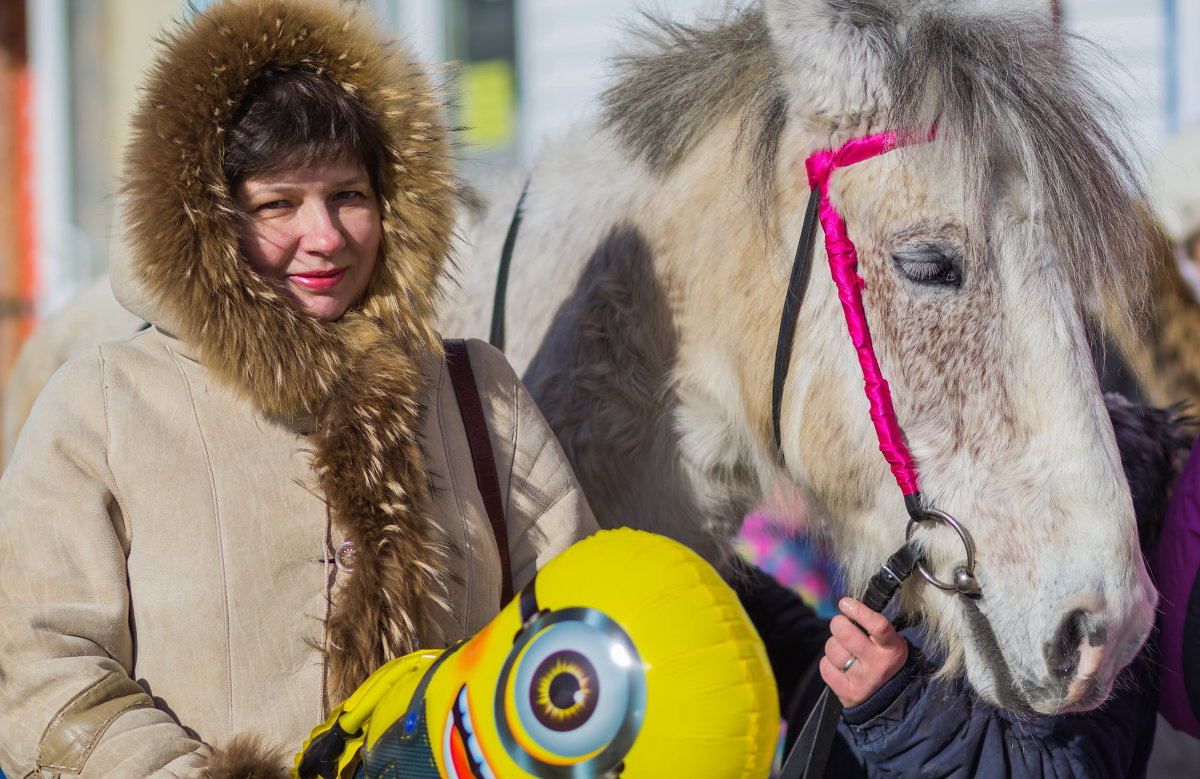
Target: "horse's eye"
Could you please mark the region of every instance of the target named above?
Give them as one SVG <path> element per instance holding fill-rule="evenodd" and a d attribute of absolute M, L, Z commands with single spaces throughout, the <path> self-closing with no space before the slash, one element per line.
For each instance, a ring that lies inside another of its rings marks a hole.
<path fill-rule="evenodd" d="M 957 288 L 961 287 L 962 281 L 961 259 L 957 252 L 936 245 L 928 245 L 900 250 L 892 255 L 893 263 L 900 274 L 911 281 L 922 285 Z"/>

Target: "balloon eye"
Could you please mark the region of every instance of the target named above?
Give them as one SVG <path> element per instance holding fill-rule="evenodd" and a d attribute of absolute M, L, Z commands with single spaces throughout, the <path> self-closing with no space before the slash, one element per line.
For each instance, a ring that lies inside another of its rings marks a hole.
<path fill-rule="evenodd" d="M 502 669 L 495 704 L 496 729 L 511 759 L 529 774 L 540 776 L 600 776 L 618 767 L 636 739 L 646 712 L 646 670 L 633 643 L 619 625 L 598 610 L 574 607 L 545 613 L 520 635 Z M 573 766 L 572 772 L 563 773 L 563 766 Z"/>
<path fill-rule="evenodd" d="M 564 732 L 576 729 L 586 722 L 596 709 L 599 693 L 599 681 L 594 666 L 581 654 L 569 650 L 555 653 L 546 658 L 534 672 L 530 692 L 530 701 L 532 710 L 539 723 L 556 732 Z"/>

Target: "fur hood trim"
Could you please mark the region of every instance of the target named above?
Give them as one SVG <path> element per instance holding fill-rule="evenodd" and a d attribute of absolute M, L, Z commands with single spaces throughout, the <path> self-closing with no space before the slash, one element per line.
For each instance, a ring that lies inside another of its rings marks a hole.
<path fill-rule="evenodd" d="M 282 748 L 273 748 L 266 746 L 258 737 L 241 735 L 236 737 L 226 746 L 219 748 L 213 748 L 212 753 L 202 768 L 200 775 L 203 779 L 287 779 L 292 775 L 286 767 L 286 761 L 289 756 Z"/>
<path fill-rule="evenodd" d="M 312 459 L 334 521 L 357 549 L 356 569 L 336 599 L 329 625 L 331 700 L 341 700 L 386 659 L 412 651 L 432 627 L 430 604 L 444 603 L 447 552 L 428 519 L 429 489 L 419 446 L 421 363 L 442 350 L 432 322 L 438 280 L 449 252 L 456 190 L 439 96 L 406 50 L 379 37 L 381 26 L 360 7 L 313 0 L 225 0 L 190 18 L 161 40 L 163 48 L 144 85 L 126 158 L 123 216 L 135 297 L 151 302 L 150 320 L 192 346 L 204 367 L 267 414 L 286 419 L 316 419 Z M 362 300 L 335 322 L 323 322 L 287 298 L 278 286 L 254 272 L 239 252 L 240 215 L 222 173 L 225 132 L 250 82 L 267 68 L 308 68 L 329 77 L 361 102 L 386 137 L 385 169 L 377 173 L 382 242 L 374 273 Z"/>

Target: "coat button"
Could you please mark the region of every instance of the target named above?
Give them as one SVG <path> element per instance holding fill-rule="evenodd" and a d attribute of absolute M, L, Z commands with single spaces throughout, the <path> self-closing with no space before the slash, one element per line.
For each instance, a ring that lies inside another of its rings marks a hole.
<path fill-rule="evenodd" d="M 348 573 L 353 572 L 357 552 L 352 542 L 346 541 L 341 544 L 337 549 L 335 553 L 334 560 L 337 568 L 343 572 Z"/>

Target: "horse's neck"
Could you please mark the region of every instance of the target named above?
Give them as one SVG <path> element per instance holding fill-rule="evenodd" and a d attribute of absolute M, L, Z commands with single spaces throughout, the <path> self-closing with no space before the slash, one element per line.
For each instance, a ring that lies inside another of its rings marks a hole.
<path fill-rule="evenodd" d="M 606 133 L 573 139 L 542 156 L 533 172 L 509 287 L 509 354 L 565 447 L 602 524 L 631 524 L 663 532 L 714 553 L 719 546 L 712 538 L 728 537 L 762 495 L 764 479 L 743 455 L 752 442 L 740 387 L 745 366 L 729 354 L 713 354 L 714 333 L 731 324 L 726 303 L 728 266 L 762 242 L 732 201 L 740 192 L 727 173 L 686 169 L 728 164 L 733 130 L 710 142 L 705 156 L 667 177 L 651 174 L 621 157 Z M 755 366 L 771 359 L 766 346 L 751 362 Z M 762 394 L 769 394 L 769 377 L 763 371 Z"/>

